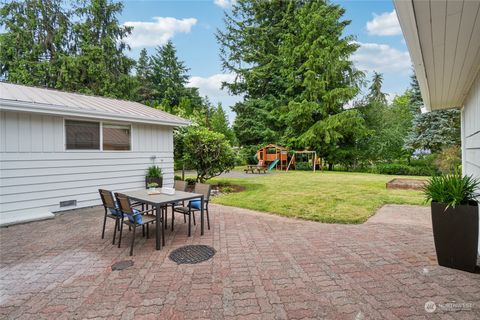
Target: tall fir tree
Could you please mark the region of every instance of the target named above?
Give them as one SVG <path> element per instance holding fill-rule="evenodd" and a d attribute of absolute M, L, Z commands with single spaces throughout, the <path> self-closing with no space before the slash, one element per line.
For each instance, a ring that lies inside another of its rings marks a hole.
<path fill-rule="evenodd" d="M 231 145 L 235 145 L 235 136 L 233 131 L 229 123 L 228 117 L 225 111 L 220 103 L 211 111 L 210 122 L 210 127 L 213 131 L 221 133 L 227 138 Z"/>
<path fill-rule="evenodd" d="M 147 51 L 144 47 L 140 53 L 139 58 L 136 64 L 136 79 L 138 84 L 137 89 L 136 95 L 139 102 L 152 106 L 154 104 L 153 97 L 153 85 L 151 81 L 152 66 L 151 59 L 148 55 Z"/>
<path fill-rule="evenodd" d="M 64 56 L 70 54 L 69 44 L 72 36 L 70 17 L 72 13 L 71 9 L 66 9 L 62 7 L 63 0 L 27 0 L 25 1 L 13 1 L 2 3 L 0 10 L 0 25 L 6 30 L 0 34 L 0 71 L 1 77 L 11 82 L 37 86 L 58 87 L 58 76 Z"/>
<path fill-rule="evenodd" d="M 412 93 L 410 99 L 411 112 L 414 115 L 421 113 L 421 109 L 423 106 L 423 101 L 420 89 L 417 78 L 413 70 L 411 77 L 410 85 L 410 89 Z"/>
<path fill-rule="evenodd" d="M 231 93 L 244 95 L 245 100 L 236 104 L 232 108 L 236 115 L 234 126 L 235 133 L 241 145 L 251 145 L 274 142 L 280 139 L 281 135 L 279 132 L 283 127 L 279 118 L 270 114 L 272 110 L 288 102 L 284 97 L 287 88 L 284 78 L 277 67 L 281 64 L 279 50 L 283 40 L 283 33 L 289 20 L 293 15 L 293 9 L 296 5 L 294 1 L 257 1 L 239 0 L 233 5 L 231 13 L 225 13 L 225 30 L 217 30 L 217 39 L 220 45 L 220 55 L 223 67 L 225 71 L 236 74 L 235 82 L 223 84 Z"/>
<path fill-rule="evenodd" d="M 250 144 L 272 142 L 283 142 L 295 147 L 306 147 L 316 149 L 322 157 L 334 159 L 331 153 L 340 148 L 351 149 L 350 143 L 355 143 L 354 136 L 349 134 L 358 128 L 358 137 L 364 131 L 363 120 L 357 112 L 344 111 L 344 105 L 357 94 L 363 74 L 354 68 L 350 58 L 357 48 L 353 37 L 344 35 L 344 29 L 350 22 L 342 19 L 344 12 L 343 8 L 323 0 L 307 1 L 285 1 L 275 0 L 267 2 L 240 0 L 234 6 L 231 14 L 226 14 L 226 31 L 218 31 L 217 36 L 221 45 L 221 55 L 225 69 L 238 75 L 235 82 L 225 85 L 231 92 L 244 95 L 245 100 L 234 107 L 237 116 L 234 124 L 235 132 L 241 144 Z M 331 134 L 322 130 L 338 130 Z M 347 112 L 349 116 L 340 116 L 342 112 Z M 329 139 L 334 136 L 339 139 Z M 354 121 L 347 120 L 353 117 Z"/>
<path fill-rule="evenodd" d="M 124 41 L 132 29 L 120 24 L 117 18 L 123 7 L 122 3 L 105 0 L 78 0 L 67 3 L 61 0 L 29 0 L 21 1 L 13 0 L 0 8 L 0 24 L 7 31 L 0 35 L 0 54 L 1 76 L 11 82 L 56 88 L 64 90 L 131 99 L 135 84 L 130 73 L 134 61 L 125 55 L 128 48 Z"/>
<path fill-rule="evenodd" d="M 383 79 L 383 75 L 374 71 L 372 78 L 372 80 L 367 97 L 368 102 L 371 103 L 376 103 L 382 105 L 387 105 L 387 103 L 386 94 L 382 92 Z"/>
<path fill-rule="evenodd" d="M 150 80 L 154 87 L 154 98 L 157 104 L 161 106 L 165 110 L 169 112 L 174 112 L 174 109 L 179 106 L 182 99 L 186 95 L 185 86 L 188 81 L 188 69 L 183 62 L 177 56 L 176 50 L 172 42 L 168 41 L 165 45 L 158 47 L 156 54 L 152 58 L 152 71 L 150 76 Z"/>
<path fill-rule="evenodd" d="M 60 80 L 64 89 L 100 95 L 132 99 L 135 88 L 135 83 L 130 75 L 135 61 L 127 57 L 125 52 L 129 49 L 125 42 L 125 38 L 131 33 L 132 27 L 122 26 L 117 17 L 123 10 L 123 3 L 106 0 L 88 0 L 79 3 L 76 9 L 76 14 L 80 20 L 74 22 L 73 27 L 74 33 L 73 46 L 75 54 L 62 65 L 62 76 Z"/>

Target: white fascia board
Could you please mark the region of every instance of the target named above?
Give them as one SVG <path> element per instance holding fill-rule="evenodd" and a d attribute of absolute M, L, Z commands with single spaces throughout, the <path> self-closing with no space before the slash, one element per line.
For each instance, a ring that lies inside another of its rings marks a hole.
<path fill-rule="evenodd" d="M 416 19 L 413 2 L 412 0 L 394 0 L 394 4 L 400 25 L 407 45 L 420 88 L 424 104 L 427 111 L 431 111 L 429 87 L 425 69 L 424 58 L 419 37 Z"/>
<path fill-rule="evenodd" d="M 92 119 L 96 119 L 118 121 L 159 125 L 175 127 L 180 127 L 187 126 L 191 124 L 189 121 L 168 121 L 156 119 L 133 116 L 118 115 L 90 110 L 82 110 L 61 106 L 26 102 L 0 99 L 0 110 L 46 114 L 51 115 L 73 117 L 80 117 Z"/>

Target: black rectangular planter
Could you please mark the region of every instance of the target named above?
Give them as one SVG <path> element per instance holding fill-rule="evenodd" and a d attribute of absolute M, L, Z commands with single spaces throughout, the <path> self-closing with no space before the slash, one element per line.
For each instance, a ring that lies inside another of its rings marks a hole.
<path fill-rule="evenodd" d="M 148 184 L 153 183 L 157 183 L 159 188 L 162 187 L 163 183 L 163 177 L 146 177 L 145 180 L 145 187 L 148 188 Z"/>
<path fill-rule="evenodd" d="M 437 258 L 439 265 L 470 272 L 475 272 L 476 264 L 477 260 L 478 246 L 479 222 L 478 205 L 475 201 L 468 205 L 459 205 L 454 208 L 450 207 L 446 209 L 446 204 L 434 202 L 431 202 L 431 208 L 433 232 Z"/>

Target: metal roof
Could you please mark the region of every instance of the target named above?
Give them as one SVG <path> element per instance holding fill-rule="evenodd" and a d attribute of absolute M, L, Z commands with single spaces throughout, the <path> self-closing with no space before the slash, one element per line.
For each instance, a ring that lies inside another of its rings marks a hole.
<path fill-rule="evenodd" d="M 135 102 L 110 98 L 65 92 L 51 89 L 41 88 L 21 85 L 4 82 L 0 82 L 0 109 L 24 112 L 30 112 L 77 117 L 82 117 L 141 123 L 158 124 L 170 126 L 185 126 L 190 122 L 182 118 L 154 108 Z"/>

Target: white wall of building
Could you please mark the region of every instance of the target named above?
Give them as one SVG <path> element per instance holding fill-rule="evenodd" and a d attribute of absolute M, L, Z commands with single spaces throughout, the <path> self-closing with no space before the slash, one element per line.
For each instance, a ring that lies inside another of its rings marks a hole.
<path fill-rule="evenodd" d="M 462 136 L 463 148 L 464 152 L 463 157 L 464 161 L 463 164 L 464 172 L 467 174 L 477 176 L 480 180 L 480 73 L 476 78 L 465 101 L 462 117 Z"/>
<path fill-rule="evenodd" d="M 144 187 L 145 170 L 152 164 L 152 156 L 156 157 L 155 164 L 160 166 L 164 173 L 164 186 L 172 186 L 174 177 L 173 160 L 173 127 L 138 124 L 131 124 L 131 151 L 95 151 L 65 150 L 64 137 L 64 118 L 56 116 L 13 112 L 1 110 L 0 115 L 0 223 L 3 217 L 28 212 L 48 211 L 53 212 L 101 204 L 97 189 L 103 188 L 115 191 L 125 191 Z M 59 201 L 76 200 L 78 206 L 59 208 Z"/>
<path fill-rule="evenodd" d="M 468 175 L 472 175 L 480 180 L 480 72 L 476 78 L 470 90 L 465 102 L 462 112 L 462 164 L 463 174 Z M 480 252 L 480 236 L 479 238 L 479 254 Z"/>

